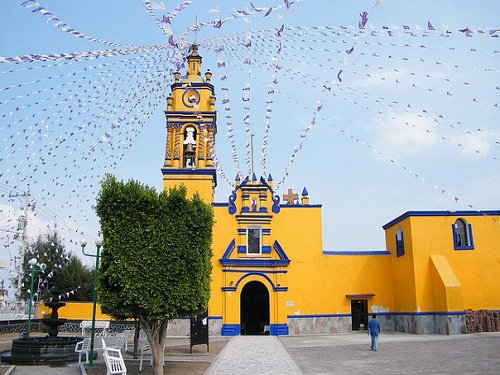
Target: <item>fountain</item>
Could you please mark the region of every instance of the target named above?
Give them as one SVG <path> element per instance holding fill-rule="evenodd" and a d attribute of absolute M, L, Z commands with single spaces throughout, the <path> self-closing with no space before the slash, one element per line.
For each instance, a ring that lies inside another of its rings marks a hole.
<path fill-rule="evenodd" d="M 60 302 L 58 298 L 53 298 L 54 301 L 43 303 L 51 309 L 50 317 L 43 318 L 41 322 L 49 327 L 48 335 L 44 337 L 23 337 L 12 340 L 12 345 L 11 352 L 3 353 L 0 360 L 11 363 L 33 364 L 49 362 L 65 362 L 79 359 L 74 350 L 77 342 L 81 341 L 82 337 L 66 336 L 58 336 L 58 332 L 59 326 L 63 325 L 67 319 L 59 318 L 57 309 L 66 305 L 64 302 Z M 57 294 L 56 290 L 51 293 Z"/>

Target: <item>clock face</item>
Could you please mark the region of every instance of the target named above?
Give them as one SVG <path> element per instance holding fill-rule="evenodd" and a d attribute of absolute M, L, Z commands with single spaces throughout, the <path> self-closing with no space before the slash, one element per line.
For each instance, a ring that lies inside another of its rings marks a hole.
<path fill-rule="evenodd" d="M 183 104 L 187 107 L 192 108 L 197 108 L 200 101 L 200 95 L 198 91 L 194 89 L 189 89 L 184 92 L 184 93 L 182 97 Z"/>

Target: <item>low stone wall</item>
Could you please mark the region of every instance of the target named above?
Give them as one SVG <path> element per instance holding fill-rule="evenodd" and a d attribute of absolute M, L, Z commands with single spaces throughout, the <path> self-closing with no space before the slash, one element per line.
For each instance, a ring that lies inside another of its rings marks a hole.
<path fill-rule="evenodd" d="M 15 320 L 6 320 L 0 321 L 0 334 L 16 333 L 20 334 L 27 331 L 27 320 L 21 320 L 17 319 Z M 31 331 L 42 331 L 42 325 L 39 319 L 31 319 Z"/>
<path fill-rule="evenodd" d="M 341 316 L 335 317 L 288 317 L 288 329 L 290 335 L 313 334 L 323 334 L 346 333 L 351 332 L 352 328 L 352 321 L 350 316 Z"/>
<path fill-rule="evenodd" d="M 394 321 L 394 331 L 416 334 L 439 334 L 452 335 L 465 333 L 465 314 L 395 314 L 391 316 Z"/>

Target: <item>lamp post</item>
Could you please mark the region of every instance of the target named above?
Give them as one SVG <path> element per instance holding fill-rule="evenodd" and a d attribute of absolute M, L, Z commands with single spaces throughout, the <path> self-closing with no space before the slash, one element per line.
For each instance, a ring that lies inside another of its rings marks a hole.
<path fill-rule="evenodd" d="M 96 260 L 94 276 L 93 289 L 93 301 L 92 320 L 91 333 L 90 348 L 90 352 L 89 367 L 93 367 L 94 351 L 95 326 L 96 308 L 96 297 L 97 281 L 99 269 L 100 253 L 100 249 L 102 245 L 102 239 L 99 237 L 95 242 L 95 244 L 97 249 L 96 254 L 90 254 L 85 252 L 86 241 L 81 241 L 82 253 L 86 256 L 94 257 Z"/>
<path fill-rule="evenodd" d="M 33 258 L 28 261 L 30 274 L 30 294 L 28 312 L 27 333 L 27 337 L 31 336 L 30 335 L 31 329 L 31 320 L 32 310 L 33 298 L 34 278 L 35 272 L 42 272 L 46 269 L 45 268 L 46 265 L 42 263 L 43 264 L 38 265 L 38 262 L 36 258 Z"/>

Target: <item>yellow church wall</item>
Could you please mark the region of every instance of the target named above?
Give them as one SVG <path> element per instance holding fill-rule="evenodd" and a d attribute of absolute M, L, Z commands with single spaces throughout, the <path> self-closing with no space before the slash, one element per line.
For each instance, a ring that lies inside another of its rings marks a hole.
<path fill-rule="evenodd" d="M 401 261 L 413 264 L 415 285 L 415 303 L 417 311 L 440 312 L 444 307 L 450 311 L 462 311 L 466 309 L 498 309 L 500 305 L 500 285 L 499 281 L 500 269 L 500 232 L 498 215 L 473 214 L 469 211 L 464 213 L 436 212 L 411 214 L 397 225 L 403 225 L 403 231 L 405 235 L 405 255 L 394 261 L 394 265 Z M 472 227 L 472 235 L 474 243 L 474 248 L 469 250 L 456 250 L 454 244 L 452 226 L 458 218 L 464 218 Z M 444 289 L 442 276 L 447 276 L 449 281 L 454 276 L 460 285 Z M 389 247 L 391 238 L 395 236 L 396 225 L 386 230 Z M 442 272 L 441 277 L 432 258 L 437 259 L 445 259 L 439 264 L 447 264 L 441 268 Z M 398 271 L 393 268 L 395 285 Z M 396 292 L 395 299 L 399 299 Z"/>
<path fill-rule="evenodd" d="M 349 314 L 351 310 L 350 299 L 345 295 L 354 294 L 375 294 L 368 299 L 369 309 L 390 309 L 393 303 L 392 298 L 392 286 L 388 277 L 390 273 L 390 264 L 387 256 L 369 255 L 329 255 L 323 252 L 322 235 L 322 215 L 320 206 L 313 207 L 283 207 L 279 215 L 274 217 L 272 232 L 276 237 L 291 260 L 286 277 L 287 292 L 280 307 L 285 309 L 287 315 Z"/>
<path fill-rule="evenodd" d="M 278 241 L 291 261 L 287 268 L 287 274 L 283 276 L 284 286 L 288 287 L 285 297 L 286 299 L 280 307 L 287 312 L 283 315 L 289 315 L 297 313 L 304 314 L 322 313 L 326 312 L 325 306 L 328 302 L 320 288 L 314 287 L 316 285 L 325 285 L 325 270 L 320 268 L 320 264 L 314 265 L 313 260 L 321 256 L 322 249 L 321 218 L 321 209 L 317 207 L 282 207 L 280 213 L 273 217 L 271 236 Z"/>
<path fill-rule="evenodd" d="M 433 288 L 434 307 L 436 311 L 446 312 L 447 311 L 458 311 L 463 310 L 463 302 L 461 290 L 461 284 L 452 269 L 445 256 L 441 255 L 431 255 L 430 259 Z"/>
<path fill-rule="evenodd" d="M 213 180 L 211 175 L 175 175 L 169 174 L 167 179 L 164 178 L 164 188 L 167 192 L 169 189 L 183 185 L 187 188 L 187 196 L 191 197 L 197 192 L 200 196 L 203 201 L 208 203 L 212 202 L 213 198 Z"/>
<path fill-rule="evenodd" d="M 394 226 L 386 230 L 386 248 L 391 252 L 390 259 L 391 266 L 389 279 L 393 288 L 393 296 L 394 304 L 393 311 L 398 312 L 415 312 L 417 309 L 416 300 L 415 277 L 415 272 L 413 262 L 413 245 L 410 240 L 412 231 L 409 220 L 401 222 Z M 402 230 L 404 237 L 405 255 L 398 257 L 396 247 L 396 235 L 399 228 Z"/>
<path fill-rule="evenodd" d="M 92 314 L 93 302 L 66 302 L 65 301 L 66 305 L 58 309 L 58 313 L 60 318 L 64 318 L 72 320 L 92 320 Z M 38 309 L 38 318 L 42 318 L 49 315 L 51 310 L 43 304 L 39 304 Z M 111 317 L 109 315 L 102 313 L 101 308 L 98 303 L 96 306 L 96 320 L 111 320 Z"/>
<path fill-rule="evenodd" d="M 224 285 L 229 285 L 232 280 L 235 284 L 234 276 L 222 272 L 222 268 L 220 261 L 232 238 L 236 237 L 237 229 L 237 224 L 233 216 L 228 214 L 227 206 L 216 206 L 214 209 L 214 217 L 213 242 L 212 247 L 213 255 L 212 259 L 211 292 L 209 303 L 209 312 L 210 316 L 224 316 L 224 304 L 223 293 L 221 289 Z"/>
<path fill-rule="evenodd" d="M 352 296 L 353 299 L 368 299 L 368 311 L 374 312 L 381 311 L 389 311 L 393 309 L 393 290 L 390 278 L 390 267 L 389 256 L 385 255 L 371 255 L 326 255 L 322 264 L 327 274 L 326 281 L 329 289 L 325 290 L 331 298 L 331 305 L 327 307 L 335 312 L 338 308 L 340 313 L 347 314 L 351 313 L 351 299 L 347 296 Z M 364 295 L 368 297 L 354 297 Z"/>

